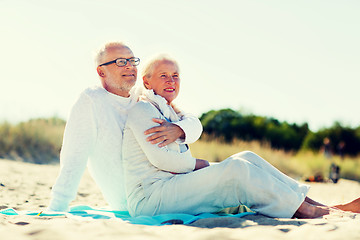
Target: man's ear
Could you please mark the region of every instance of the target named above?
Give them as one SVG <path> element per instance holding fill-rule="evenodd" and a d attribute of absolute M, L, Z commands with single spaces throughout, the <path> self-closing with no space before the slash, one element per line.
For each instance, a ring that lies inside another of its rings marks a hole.
<path fill-rule="evenodd" d="M 145 76 L 143 76 L 143 83 L 146 89 L 152 89 L 150 83 L 149 84 L 149 79 Z"/>
<path fill-rule="evenodd" d="M 105 73 L 104 72 L 100 66 L 97 67 L 97 72 L 100 77 L 105 77 Z"/>

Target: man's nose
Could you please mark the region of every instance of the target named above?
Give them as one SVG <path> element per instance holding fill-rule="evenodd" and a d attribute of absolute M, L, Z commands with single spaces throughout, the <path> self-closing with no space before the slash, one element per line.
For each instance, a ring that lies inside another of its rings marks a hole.
<path fill-rule="evenodd" d="M 132 65 L 130 61 L 127 61 L 125 67 L 128 68 L 133 68 L 136 67 Z"/>

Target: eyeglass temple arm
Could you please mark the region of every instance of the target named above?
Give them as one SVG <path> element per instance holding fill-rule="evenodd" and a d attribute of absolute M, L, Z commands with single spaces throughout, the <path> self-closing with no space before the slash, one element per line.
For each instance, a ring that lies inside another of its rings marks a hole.
<path fill-rule="evenodd" d="M 108 65 L 114 63 L 116 63 L 116 60 L 114 60 L 112 61 L 98 65 L 101 66 Z"/>

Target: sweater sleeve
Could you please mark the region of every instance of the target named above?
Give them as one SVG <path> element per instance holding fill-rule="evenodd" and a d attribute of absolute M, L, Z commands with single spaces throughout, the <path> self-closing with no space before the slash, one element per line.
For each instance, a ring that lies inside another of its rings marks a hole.
<path fill-rule="evenodd" d="M 81 178 L 87 165 L 88 158 L 94 145 L 96 136 L 96 125 L 92 101 L 89 96 L 83 93 L 74 105 L 71 111 L 65 128 L 62 147 L 60 155 L 60 171 L 52 190 L 52 197 L 48 209 L 50 211 L 68 211 L 68 208 L 71 201 L 75 199 Z"/>
<path fill-rule="evenodd" d="M 157 125 L 157 123 L 153 122 L 151 118 L 163 118 L 159 111 L 151 104 L 147 102 L 138 102 L 128 113 L 127 125 L 132 131 L 136 140 L 139 144 L 141 148 L 152 165 L 162 170 L 171 172 L 180 173 L 184 173 L 192 171 L 195 167 L 196 159 L 192 157 L 189 148 L 187 151 L 180 153 L 180 151 L 172 150 L 167 146 L 159 148 L 158 146 L 150 143 L 146 141 L 146 135 L 144 135 L 144 131 L 148 129 Z"/>
<path fill-rule="evenodd" d="M 199 119 L 193 115 L 188 113 L 187 113 L 182 117 L 181 121 L 175 122 L 172 123 L 177 125 L 184 131 L 185 135 L 185 139 L 182 141 L 177 140 L 178 143 L 182 143 L 189 144 L 196 142 L 198 140 L 202 133 L 203 129 L 202 125 Z"/>

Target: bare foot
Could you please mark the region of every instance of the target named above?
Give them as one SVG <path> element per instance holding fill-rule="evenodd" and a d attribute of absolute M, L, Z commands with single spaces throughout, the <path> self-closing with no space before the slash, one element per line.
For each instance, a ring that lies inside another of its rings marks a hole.
<path fill-rule="evenodd" d="M 360 213 L 360 198 L 359 198 L 357 199 L 356 199 L 349 203 L 345 204 L 337 205 L 333 207 L 340 209 L 344 211 L 348 211 L 356 213 Z"/>
<path fill-rule="evenodd" d="M 329 208 L 331 207 L 323 206 L 319 206 L 313 205 L 309 203 L 304 201 L 295 213 L 293 217 L 298 218 L 315 218 L 322 217 L 322 216 L 330 214 L 330 211 L 334 211 L 334 209 Z"/>

